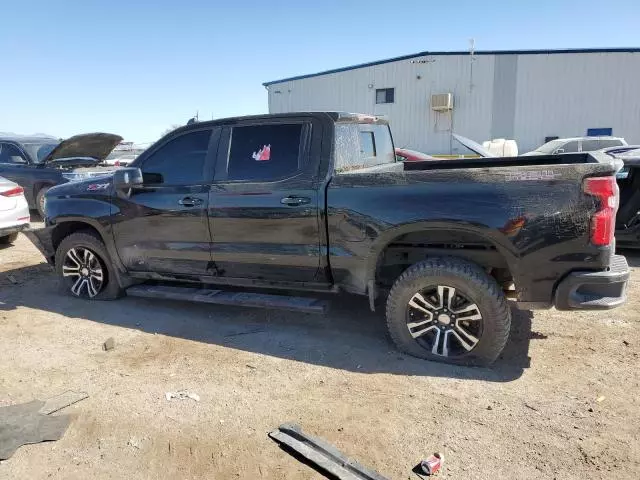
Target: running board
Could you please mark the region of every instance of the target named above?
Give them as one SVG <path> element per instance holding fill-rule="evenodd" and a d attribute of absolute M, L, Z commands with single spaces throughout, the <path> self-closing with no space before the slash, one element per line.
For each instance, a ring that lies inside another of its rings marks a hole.
<path fill-rule="evenodd" d="M 314 298 L 278 295 L 258 293 L 237 292 L 209 289 L 197 289 L 193 288 L 157 285 L 135 285 L 125 290 L 128 296 L 147 298 L 179 300 L 215 304 L 278 309 L 308 313 L 324 314 L 328 309 L 328 302 Z"/>

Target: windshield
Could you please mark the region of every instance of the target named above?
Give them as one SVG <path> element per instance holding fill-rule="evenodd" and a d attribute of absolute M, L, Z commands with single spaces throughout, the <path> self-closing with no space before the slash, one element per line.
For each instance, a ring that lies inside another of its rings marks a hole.
<path fill-rule="evenodd" d="M 22 145 L 23 146 L 35 163 L 41 163 L 53 150 L 59 143 L 27 143 Z"/>
<path fill-rule="evenodd" d="M 535 151 L 545 154 L 549 154 L 553 153 L 556 149 L 562 147 L 566 141 L 564 140 L 552 140 L 535 149 Z"/>

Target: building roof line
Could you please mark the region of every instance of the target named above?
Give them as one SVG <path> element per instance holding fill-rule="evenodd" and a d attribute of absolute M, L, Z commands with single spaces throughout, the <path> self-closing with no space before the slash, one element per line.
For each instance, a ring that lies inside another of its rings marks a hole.
<path fill-rule="evenodd" d="M 262 83 L 266 87 L 274 84 L 331 74 L 368 67 L 426 56 L 443 56 L 470 55 L 470 51 L 437 51 L 433 52 L 427 51 L 396 57 L 333 69 L 310 74 L 306 74 Z M 566 49 L 544 50 L 497 50 L 475 51 L 473 55 L 518 55 L 541 54 L 559 54 L 582 53 L 640 53 L 640 48 L 585 48 L 581 49 Z"/>

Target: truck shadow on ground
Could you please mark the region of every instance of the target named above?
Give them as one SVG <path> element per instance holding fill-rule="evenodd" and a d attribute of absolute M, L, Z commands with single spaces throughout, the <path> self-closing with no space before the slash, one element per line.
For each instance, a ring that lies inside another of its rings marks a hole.
<path fill-rule="evenodd" d="M 387 336 L 383 311 L 370 312 L 366 298 L 354 296 L 332 296 L 332 309 L 325 316 L 272 310 L 129 298 L 111 302 L 90 302 L 67 297 L 59 292 L 51 268 L 44 263 L 0 273 L 0 311 L 9 311 L 24 307 L 57 313 L 69 317 L 221 346 L 306 363 L 362 373 L 386 373 L 390 374 L 478 379 L 496 382 L 507 382 L 517 379 L 530 364 L 528 353 L 530 339 L 544 339 L 531 331 L 532 312 L 512 310 L 513 319 L 510 339 L 502 355 L 491 368 L 475 368 L 455 366 L 421 360 L 398 352 Z"/>

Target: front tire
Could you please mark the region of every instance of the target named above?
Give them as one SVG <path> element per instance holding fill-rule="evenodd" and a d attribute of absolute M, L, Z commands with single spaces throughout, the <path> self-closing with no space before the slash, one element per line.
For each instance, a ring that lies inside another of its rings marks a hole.
<path fill-rule="evenodd" d="M 36 195 L 36 208 L 42 220 L 44 220 L 45 216 L 44 206 L 45 202 L 45 195 L 47 192 L 51 187 L 46 187 L 46 186 L 39 189 Z"/>
<path fill-rule="evenodd" d="M 465 365 L 487 366 L 494 362 L 503 350 L 509 335 L 511 319 L 508 302 L 497 282 L 480 267 L 470 261 L 453 257 L 437 257 L 416 264 L 407 269 L 395 282 L 388 297 L 386 315 L 389 334 L 399 349 L 413 356 L 429 360 Z"/>
<path fill-rule="evenodd" d="M 93 300 L 111 300 L 122 296 L 123 292 L 118 283 L 109 255 L 103 242 L 96 234 L 90 231 L 80 231 L 65 237 L 57 248 L 55 260 L 56 270 L 60 280 L 61 288 L 65 294 L 78 298 Z"/>

